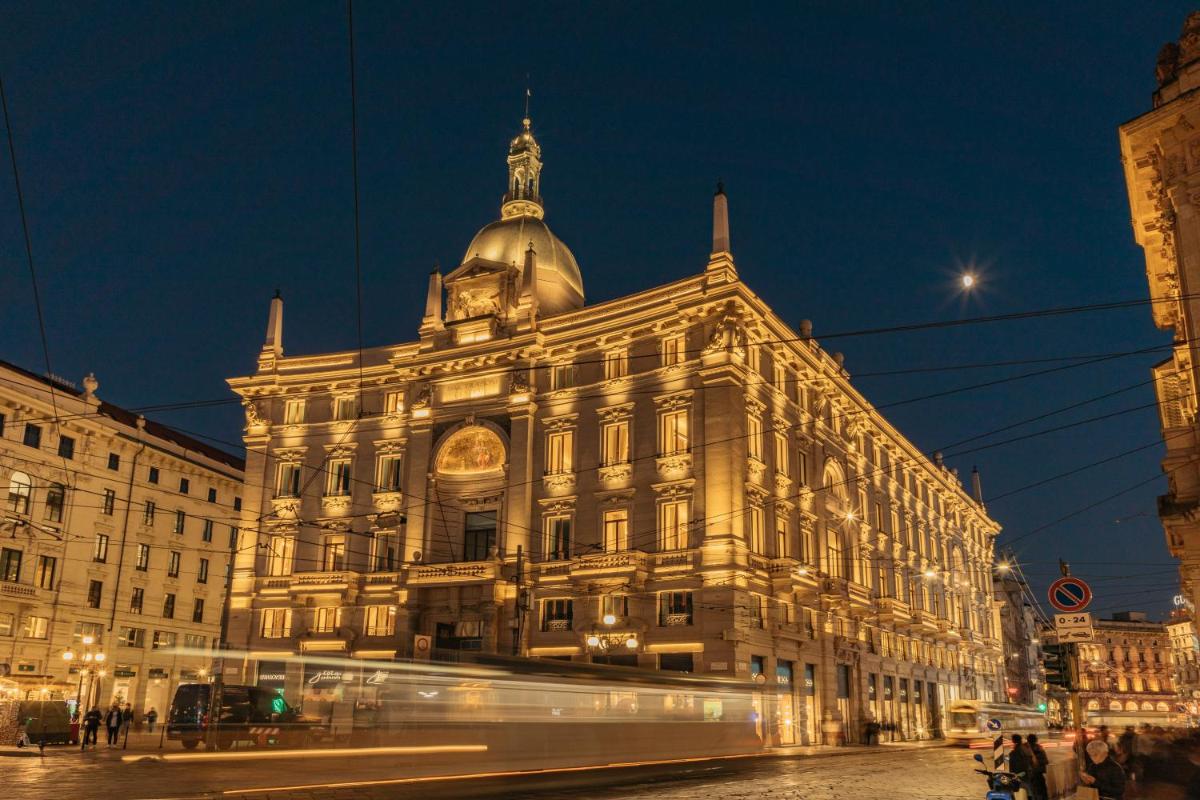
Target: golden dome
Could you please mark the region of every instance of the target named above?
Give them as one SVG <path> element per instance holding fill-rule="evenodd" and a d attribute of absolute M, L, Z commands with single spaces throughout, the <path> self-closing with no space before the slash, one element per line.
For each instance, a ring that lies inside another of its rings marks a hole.
<path fill-rule="evenodd" d="M 543 220 L 525 215 L 498 220 L 482 228 L 473 238 L 464 255 L 463 262 L 478 258 L 507 265 L 515 265 L 518 270 L 523 269 L 525 254 L 531 243 L 534 250 L 537 273 L 537 291 L 539 306 L 547 314 L 583 306 L 583 285 L 580 270 L 570 249 L 552 233 Z"/>

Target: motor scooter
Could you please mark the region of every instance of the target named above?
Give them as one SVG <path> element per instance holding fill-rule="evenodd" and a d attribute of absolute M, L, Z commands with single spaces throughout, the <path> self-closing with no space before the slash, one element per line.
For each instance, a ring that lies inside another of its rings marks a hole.
<path fill-rule="evenodd" d="M 1021 780 L 1024 774 L 998 770 L 976 769 L 977 773 L 985 775 L 988 779 L 989 790 L 985 796 L 985 800 L 1016 800 L 1018 791 L 1022 788 Z M 974 759 L 982 764 L 984 763 L 983 755 L 976 753 Z"/>

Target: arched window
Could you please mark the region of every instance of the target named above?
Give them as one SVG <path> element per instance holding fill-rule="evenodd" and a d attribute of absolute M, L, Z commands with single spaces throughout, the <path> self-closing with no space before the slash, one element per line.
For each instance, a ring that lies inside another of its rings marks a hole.
<path fill-rule="evenodd" d="M 839 463 L 832 459 L 828 459 L 825 464 L 822 486 L 828 495 L 844 502 L 848 497 L 845 474 Z"/>
<path fill-rule="evenodd" d="M 1165 702 L 1161 701 L 1156 704 L 1156 710 L 1160 712 L 1169 712 L 1170 710 L 1169 705 Z"/>
<path fill-rule="evenodd" d="M 1122 705 L 1120 701 L 1115 700 L 1111 701 L 1108 710 L 1115 711 L 1122 711 Z M 1136 703 L 1133 702 L 1134 710 L 1136 710 Z"/>
<path fill-rule="evenodd" d="M 1152 703 L 1148 701 L 1144 701 L 1141 705 L 1141 710 L 1146 711 L 1153 711 L 1154 707 Z"/>
<path fill-rule="evenodd" d="M 28 514 L 32 489 L 32 482 L 28 475 L 17 470 L 11 474 L 8 497 L 8 506 L 10 510 L 18 514 Z"/>
<path fill-rule="evenodd" d="M 1087 706 L 1087 710 L 1092 711 L 1098 711 L 1100 708 L 1100 704 L 1098 700 L 1089 700 Z"/>

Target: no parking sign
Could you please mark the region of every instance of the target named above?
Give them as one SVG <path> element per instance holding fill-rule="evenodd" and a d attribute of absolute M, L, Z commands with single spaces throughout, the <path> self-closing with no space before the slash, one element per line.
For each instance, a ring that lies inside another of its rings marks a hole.
<path fill-rule="evenodd" d="M 1059 611 L 1067 613 L 1079 612 L 1085 609 L 1090 603 L 1092 599 L 1092 592 L 1087 583 L 1078 578 L 1067 576 L 1056 580 L 1050 586 L 1048 592 L 1048 598 L 1051 605 Z"/>

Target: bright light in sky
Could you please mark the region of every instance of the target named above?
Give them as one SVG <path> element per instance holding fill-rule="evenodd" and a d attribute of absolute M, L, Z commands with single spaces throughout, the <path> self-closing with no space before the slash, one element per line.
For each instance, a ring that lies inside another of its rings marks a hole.
<path fill-rule="evenodd" d="M 962 287 L 967 290 L 971 289 L 976 284 L 976 279 L 974 275 L 970 273 L 964 273 L 960 279 Z"/>

